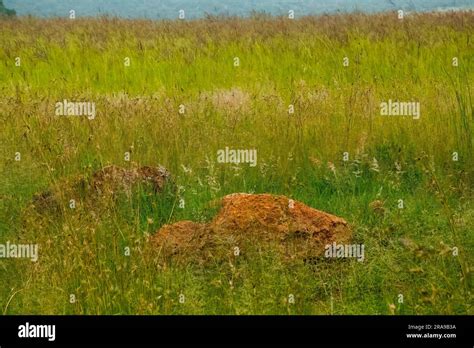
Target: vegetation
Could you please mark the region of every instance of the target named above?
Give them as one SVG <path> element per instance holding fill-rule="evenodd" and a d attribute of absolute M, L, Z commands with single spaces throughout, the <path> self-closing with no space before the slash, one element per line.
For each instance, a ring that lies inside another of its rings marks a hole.
<path fill-rule="evenodd" d="M 16 15 L 16 11 L 11 9 L 8 9 L 4 6 L 3 1 L 4 0 L 0 0 L 0 16 L 5 16 L 3 15 L 10 16 L 14 16 Z"/>
<path fill-rule="evenodd" d="M 213 17 L 194 21 L 152 21 L 103 18 L 73 20 L 24 18 L 0 19 L 0 243 L 39 243 L 39 260 L 0 259 L 0 309 L 7 314 L 472 314 L 472 271 L 474 243 L 474 119 L 472 99 L 474 12 L 412 14 L 399 21 L 395 13 L 368 15 L 360 14 L 310 17 L 294 20 L 258 15 L 250 19 Z M 164 262 L 150 248 L 146 238 L 167 222 L 210 219 L 208 202 L 231 192 L 279 193 L 347 219 L 353 227 L 355 243 L 365 243 L 365 261 L 323 259 L 311 264 L 298 260 L 291 262 L 280 260 L 272 249 L 245 244 L 237 257 L 230 248 L 228 261 L 206 264 Z M 184 210 L 177 206 L 178 194 L 150 195 L 144 189 L 110 202 L 74 209 L 65 206 L 56 216 L 32 216 L 28 208 L 34 194 L 59 183 L 91 174 L 109 163 L 127 167 L 137 165 L 163 165 L 171 172 L 185 202 Z M 258 166 L 222 164 L 216 162 L 216 151 L 227 147 L 258 150 Z M 380 103 L 389 99 L 420 102 L 421 118 L 380 116 Z M 64 100 L 96 102 L 97 118 L 55 116 L 55 104 Z M 131 162 L 124 161 L 124 152 L 130 152 Z M 130 246 L 130 257 L 123 251 Z M 453 67 L 453 57 L 460 63 Z"/>

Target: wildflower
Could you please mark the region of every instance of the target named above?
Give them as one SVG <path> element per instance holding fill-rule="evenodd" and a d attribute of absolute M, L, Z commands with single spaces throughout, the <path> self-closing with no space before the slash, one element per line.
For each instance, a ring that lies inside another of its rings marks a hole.
<path fill-rule="evenodd" d="M 328 168 L 332 171 L 335 176 L 336 176 L 336 169 L 334 163 L 330 162 L 328 162 Z"/>
<path fill-rule="evenodd" d="M 182 164 L 181 165 L 181 166 L 184 172 L 187 173 L 192 173 L 192 171 L 191 167 L 188 168 Z"/>
<path fill-rule="evenodd" d="M 370 170 L 377 172 L 379 172 L 379 168 L 378 161 L 377 162 L 376 158 L 373 158 L 373 159 L 370 166 Z"/>

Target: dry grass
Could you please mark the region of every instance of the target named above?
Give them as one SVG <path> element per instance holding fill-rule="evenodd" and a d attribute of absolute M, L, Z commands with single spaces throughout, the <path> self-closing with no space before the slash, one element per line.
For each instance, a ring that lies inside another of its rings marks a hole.
<path fill-rule="evenodd" d="M 453 314 L 472 313 L 472 280 L 474 213 L 473 198 L 474 176 L 474 122 L 472 104 L 472 53 L 473 11 L 441 14 L 410 15 L 400 22 L 394 14 L 308 17 L 292 21 L 261 16 L 248 19 L 212 18 L 187 22 L 124 20 L 110 18 L 74 20 L 25 18 L 0 21 L 0 243 L 17 241 L 36 242 L 41 247 L 39 262 L 0 259 L 0 307 L 4 313 L 116 314 L 249 313 L 330 314 L 332 302 L 336 314 Z M 150 257 L 148 237 L 164 224 L 182 220 L 207 221 L 215 212 L 206 203 L 232 192 L 272 193 L 292 197 L 310 206 L 341 216 L 354 226 L 354 241 L 366 244 L 366 260 L 323 261 L 313 265 L 280 262 L 275 249 L 251 243 L 237 259 L 227 248 L 219 251 L 229 256 L 204 267 L 191 263 L 163 265 L 158 254 Z M 110 164 L 131 169 L 133 161 L 139 166 L 163 164 L 173 174 L 179 193 L 167 192 L 162 197 L 140 189 L 106 202 L 99 213 L 80 205 L 74 210 L 61 206 L 61 213 L 49 219 L 24 219 L 22 213 L 35 194 L 70 178 L 85 177 Z M 387 99 L 414 100 L 421 103 L 421 119 L 380 117 L 379 104 Z M 64 99 L 96 102 L 96 119 L 55 117 L 54 104 Z M 216 164 L 216 150 L 228 147 L 258 150 L 258 166 Z M 293 306 L 286 301 L 290 293 L 297 299 Z M 341 59 L 348 56 L 351 64 L 345 69 Z M 131 67 L 124 67 L 124 57 L 131 57 Z M 459 67 L 452 67 L 452 57 L 459 57 Z M 417 248 L 406 248 L 406 240 L 412 240 Z M 459 248 L 460 258 L 452 255 L 453 246 Z M 233 59 L 238 56 L 242 65 L 234 68 Z M 180 104 L 187 106 L 184 116 L 178 112 Z M 289 104 L 295 105 L 295 114 L 288 115 Z M 78 302 L 70 304 L 69 294 L 75 294 Z M 452 152 L 459 152 L 459 161 L 452 161 Z M 399 294 L 404 294 L 405 303 L 396 303 Z M 15 57 L 21 57 L 21 67 L 15 67 Z M 124 161 L 124 152 L 131 154 L 131 162 Z M 185 304 L 179 302 L 179 294 L 186 294 Z M 404 200 L 404 209 L 398 209 L 399 198 Z M 14 161 L 16 151 L 21 153 L 21 161 Z M 349 152 L 349 161 L 343 161 L 343 152 Z M 185 200 L 185 208 L 179 208 L 179 199 Z"/>

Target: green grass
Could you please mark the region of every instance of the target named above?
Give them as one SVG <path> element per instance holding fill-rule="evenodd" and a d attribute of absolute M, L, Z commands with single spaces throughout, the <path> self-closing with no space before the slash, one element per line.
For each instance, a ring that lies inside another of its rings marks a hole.
<path fill-rule="evenodd" d="M 474 13 L 458 13 L 410 15 L 400 22 L 394 14 L 309 17 L 298 20 L 260 16 L 251 19 L 217 18 L 195 21 L 131 21 L 108 18 L 75 20 L 22 18 L 0 20 L 0 241 L 39 243 L 39 261 L 0 259 L 0 311 L 5 314 L 464 314 L 472 314 L 472 276 L 474 241 L 474 120 L 472 104 Z M 365 260 L 321 260 L 315 264 L 282 261 L 270 246 L 242 245 L 242 254 L 206 264 L 163 263 L 151 250 L 146 238 L 166 222 L 209 219 L 212 215 L 207 203 L 233 191 L 282 194 L 345 218 L 353 226 L 355 242 L 365 244 Z M 30 220 L 25 212 L 33 195 L 60 180 L 70 180 L 80 174 L 89 175 L 106 164 L 131 165 L 123 160 L 125 151 L 131 151 L 131 161 L 143 165 L 165 165 L 173 175 L 176 184 L 184 188 L 185 210 L 176 207 L 176 197 L 153 197 L 141 191 L 91 213 L 90 208 L 67 209 L 53 218 Z M 217 164 L 216 151 L 226 147 L 258 150 L 258 166 Z M 379 104 L 389 99 L 421 102 L 421 118 L 380 116 Z M 63 100 L 96 102 L 97 118 L 55 116 L 55 103 Z M 375 200 L 384 201 L 385 215 L 374 213 L 368 205 Z M 410 239 L 418 246 L 415 251 L 405 248 L 399 239 Z M 181 103 L 187 107 L 184 116 L 177 112 Z M 131 67 L 124 67 L 124 57 L 131 57 Z M 452 57 L 459 57 L 459 67 L 452 67 Z M 459 257 L 445 250 L 457 246 Z M 289 103 L 296 107 L 293 116 L 288 114 Z M 452 152 L 459 152 L 459 161 L 452 161 Z M 124 247 L 131 247 L 131 256 L 124 256 Z M 234 57 L 240 57 L 240 67 L 233 66 Z M 342 66 L 344 56 L 350 59 L 349 67 Z M 404 199 L 404 209 L 398 209 L 398 199 Z M 78 299 L 73 305 L 69 301 L 71 293 Z M 16 151 L 21 153 L 21 161 L 14 161 Z M 15 57 L 21 57 L 21 66 L 15 66 Z M 349 152 L 349 161 L 343 161 L 343 152 Z M 290 294 L 296 299 L 294 304 L 287 302 Z"/>

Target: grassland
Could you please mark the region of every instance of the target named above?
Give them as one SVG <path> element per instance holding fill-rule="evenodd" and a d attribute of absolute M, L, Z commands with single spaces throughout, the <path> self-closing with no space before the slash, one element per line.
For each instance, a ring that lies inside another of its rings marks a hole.
<path fill-rule="evenodd" d="M 0 242 L 39 243 L 40 261 L 0 259 L 0 311 L 6 314 L 471 314 L 474 241 L 474 120 L 472 104 L 474 12 L 455 13 L 410 15 L 399 21 L 396 14 L 327 16 L 293 20 L 265 17 L 152 22 L 109 18 L 91 19 L 0 19 Z M 186 219 L 208 219 L 208 201 L 233 192 L 280 193 L 345 218 L 353 226 L 355 242 L 366 244 L 366 260 L 322 260 L 315 264 L 282 262 L 273 251 L 255 245 L 242 247 L 242 255 L 210 264 L 205 267 L 194 264 L 163 264 L 147 254 L 147 237 L 165 223 Z M 144 165 L 164 165 L 173 175 L 186 203 L 184 210 L 176 207 L 176 200 L 139 193 L 103 210 L 93 220 L 84 210 L 68 211 L 49 220 L 28 221 L 24 213 L 33 195 L 55 183 L 91 173 L 109 163 L 129 167 L 132 162 Z M 228 147 L 258 150 L 258 166 L 217 164 L 216 151 Z M 55 116 L 55 103 L 64 99 L 96 102 L 97 118 Z M 380 103 L 388 99 L 421 102 L 421 118 L 380 116 Z M 382 209 L 370 209 L 373 201 L 381 201 Z M 124 152 L 131 152 L 131 162 L 124 161 Z M 129 245 L 132 254 L 125 257 L 123 249 Z M 288 105 L 294 105 L 295 114 L 288 114 Z M 15 57 L 21 57 L 21 66 L 15 66 Z M 130 57 L 130 66 L 124 66 L 124 57 Z M 349 57 L 349 66 L 343 66 L 343 57 Z M 453 57 L 458 57 L 459 66 L 452 66 Z M 179 105 L 185 105 L 185 114 L 179 114 Z M 349 152 L 349 161 L 343 161 L 343 152 Z M 234 66 L 234 58 L 238 56 L 241 66 Z M 459 249 L 459 256 L 453 256 L 453 246 Z M 453 162 L 453 152 L 458 152 L 459 160 Z M 75 294 L 76 302 L 70 303 L 70 294 Z M 287 301 L 291 293 L 296 303 Z M 401 198 L 405 208 L 397 207 Z M 15 161 L 17 151 L 22 160 Z"/>

